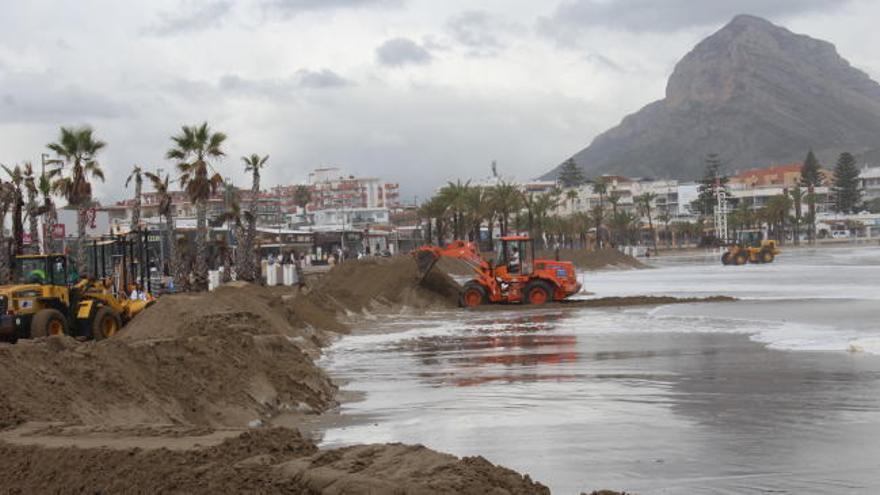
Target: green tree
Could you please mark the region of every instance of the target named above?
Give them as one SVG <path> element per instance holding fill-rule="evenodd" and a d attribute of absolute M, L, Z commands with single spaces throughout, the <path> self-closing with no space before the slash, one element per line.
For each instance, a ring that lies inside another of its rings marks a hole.
<path fill-rule="evenodd" d="M 132 171 L 126 180 L 125 187 L 128 187 L 133 180 L 135 184 L 135 192 L 134 203 L 132 212 L 131 227 L 131 231 L 139 230 L 142 201 L 143 172 L 140 166 L 134 164 Z"/>
<path fill-rule="evenodd" d="M 592 190 L 594 194 L 598 194 L 600 199 L 597 211 L 594 207 L 592 213 L 592 217 L 594 221 L 597 234 L 597 246 L 600 250 L 604 245 L 604 241 L 601 234 L 602 228 L 602 221 L 604 220 L 605 196 L 608 191 L 608 180 L 604 177 L 597 177 L 592 184 Z"/>
<path fill-rule="evenodd" d="M 770 227 L 770 235 L 775 238 L 778 242 L 783 243 L 785 238 L 786 221 L 788 218 L 790 210 L 792 206 L 792 199 L 785 195 L 780 194 L 770 198 L 759 213 L 762 218 Z"/>
<path fill-rule="evenodd" d="M 40 177 L 37 186 L 39 192 L 43 199 L 43 203 L 39 210 L 39 214 L 43 214 L 44 224 L 44 231 L 42 251 L 46 253 L 52 252 L 53 241 L 52 237 L 57 219 L 57 213 L 52 195 L 54 182 L 61 173 L 61 169 L 56 168 L 45 171 Z"/>
<path fill-rule="evenodd" d="M 66 199 L 69 205 L 77 209 L 77 243 L 76 264 L 80 274 L 88 274 L 90 269 L 86 262 L 86 242 L 85 238 L 87 215 L 87 210 L 91 206 L 92 192 L 90 178 L 104 181 L 104 175 L 100 165 L 97 160 L 97 153 L 107 145 L 102 141 L 95 139 L 93 129 L 87 126 L 76 128 L 61 128 L 58 142 L 46 146 L 68 165 L 58 176 L 53 183 L 53 190 Z"/>
<path fill-rule="evenodd" d="M 639 206 L 639 208 L 647 218 L 651 235 L 654 253 L 656 255 L 658 251 L 657 248 L 657 236 L 653 225 L 652 212 L 652 207 L 657 198 L 657 193 L 646 192 L 634 198 Z"/>
<path fill-rule="evenodd" d="M 23 170 L 23 182 L 24 188 L 27 194 L 27 201 L 25 207 L 28 220 L 28 228 L 31 241 L 29 246 L 32 253 L 39 253 L 40 249 L 39 240 L 39 230 L 38 217 L 42 214 L 40 205 L 37 200 L 38 191 L 34 174 L 33 165 L 29 162 L 25 162 Z"/>
<path fill-rule="evenodd" d="M 293 200 L 294 204 L 302 209 L 305 214 L 306 208 L 308 204 L 312 201 L 312 194 L 310 188 L 306 185 L 296 185 L 293 195 Z"/>
<path fill-rule="evenodd" d="M 788 193 L 792 200 L 794 209 L 794 228 L 793 237 L 795 246 L 800 244 L 800 236 L 802 220 L 802 206 L 805 196 L 804 190 L 798 184 L 795 187 L 788 191 Z"/>
<path fill-rule="evenodd" d="M 23 254 L 23 245 L 24 229 L 23 225 L 24 199 L 23 191 L 24 179 L 23 172 L 19 164 L 12 168 L 2 165 L 2 167 L 9 177 L 10 182 L 13 186 L 14 194 L 12 206 L 13 212 L 12 224 L 13 246 L 13 254 L 18 255 Z"/>
<path fill-rule="evenodd" d="M 465 235 L 465 213 L 467 209 L 468 197 L 470 189 L 470 181 L 464 182 L 458 180 L 455 182 L 449 182 L 438 192 L 438 196 L 442 202 L 446 204 L 452 215 L 453 219 L 453 235 L 455 240 L 464 239 Z"/>
<path fill-rule="evenodd" d="M 428 220 L 427 225 L 426 240 L 428 244 L 432 244 L 435 236 L 439 245 L 443 245 L 444 237 L 445 233 L 444 229 L 445 219 L 448 209 L 446 204 L 439 198 L 435 196 L 422 204 L 419 208 L 419 215 Z M 432 227 L 432 219 L 435 226 L 436 224 L 436 231 Z"/>
<path fill-rule="evenodd" d="M 560 185 L 565 188 L 575 188 L 580 186 L 586 181 L 582 171 L 573 158 L 569 158 L 562 166 L 558 179 Z"/>
<path fill-rule="evenodd" d="M 519 211 L 522 207 L 522 198 L 519 190 L 517 186 L 509 183 L 502 182 L 491 188 L 489 192 L 489 199 L 492 204 L 493 209 L 497 214 L 499 221 L 500 232 L 502 236 L 508 235 L 510 217 Z"/>
<path fill-rule="evenodd" d="M 241 159 L 245 165 L 245 171 L 251 173 L 252 179 L 251 195 L 248 212 L 245 216 L 247 223 L 247 229 L 244 235 L 243 243 L 239 245 L 238 279 L 252 282 L 257 280 L 259 275 L 258 266 L 258 258 L 255 247 L 256 239 L 257 207 L 260 191 L 261 170 L 265 167 L 269 157 L 268 155 L 261 157 L 256 153 Z"/>
<path fill-rule="evenodd" d="M 717 204 L 717 192 L 719 188 L 727 192 L 727 186 L 729 182 L 729 178 L 723 172 L 723 166 L 721 161 L 719 155 L 712 153 L 706 156 L 705 161 L 705 169 L 703 177 L 698 184 L 698 197 L 697 202 L 699 206 L 699 211 L 702 215 L 707 216 L 713 215 Z"/>
<path fill-rule="evenodd" d="M 816 196 L 815 189 L 823 184 L 823 176 L 821 172 L 821 168 L 811 148 L 805 159 L 801 169 L 801 186 L 805 187 L 807 193 L 805 197 L 808 207 L 807 219 L 808 225 L 808 238 L 810 243 L 814 243 L 816 238 Z"/>
<path fill-rule="evenodd" d="M 11 251 L 10 240 L 6 238 L 5 222 L 10 207 L 14 203 L 16 194 L 14 187 L 11 183 L 0 181 L 0 283 L 7 283 L 11 278 Z"/>
<path fill-rule="evenodd" d="M 181 269 L 177 251 L 177 238 L 175 233 L 173 203 L 170 191 L 170 175 L 166 174 L 164 178 L 156 174 L 149 172 L 145 172 L 144 174 L 150 182 L 158 198 L 158 214 L 165 218 L 165 229 L 166 243 L 168 247 L 168 252 L 166 261 L 167 272 L 174 280 L 175 286 L 179 288 L 183 286 L 183 282 L 181 279 L 182 270 Z"/>
<path fill-rule="evenodd" d="M 211 131 L 206 122 L 200 125 L 182 127 L 181 133 L 171 138 L 174 145 L 166 154 L 167 158 L 176 162 L 180 176 L 180 183 L 195 206 L 196 210 L 196 225 L 194 283 L 195 289 L 206 290 L 208 279 L 207 250 L 207 203 L 212 194 L 224 183 L 222 178 L 207 162 L 225 156 L 222 146 L 227 137 L 224 133 Z"/>
<path fill-rule="evenodd" d="M 857 206 L 860 202 L 861 192 L 859 186 L 859 173 L 854 156 L 847 152 L 843 152 L 839 157 L 834 170 L 834 184 L 832 189 L 834 197 L 834 201 L 835 211 L 846 213 L 855 213 Z"/>

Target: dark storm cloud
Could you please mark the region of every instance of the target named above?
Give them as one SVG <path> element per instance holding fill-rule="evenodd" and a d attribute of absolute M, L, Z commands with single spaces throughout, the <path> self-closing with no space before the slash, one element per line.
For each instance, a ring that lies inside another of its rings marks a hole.
<path fill-rule="evenodd" d="M 222 20 L 232 10 L 233 4 L 230 0 L 217 0 L 196 4 L 184 3 L 190 6 L 182 11 L 160 13 L 158 22 L 151 27 L 146 29 L 146 33 L 161 36 L 168 36 L 197 31 L 214 27 L 220 24 Z"/>
<path fill-rule="evenodd" d="M 741 0 L 737 1 L 651 0 L 569 0 L 559 6 L 550 17 L 541 18 L 538 23 L 538 32 L 564 42 L 579 30 L 597 27 L 634 31 L 668 32 L 691 27 L 722 23 L 739 14 L 749 14 L 768 17 L 772 19 L 839 7 L 850 0 Z"/>
<path fill-rule="evenodd" d="M 376 49 L 376 54 L 378 62 L 382 65 L 393 67 L 400 67 L 408 65 L 422 65 L 430 63 L 432 59 L 430 52 L 422 46 L 410 39 L 406 38 L 395 38 L 386 41 Z"/>
<path fill-rule="evenodd" d="M 383 8 L 388 7 L 393 8 L 401 6 L 404 0 L 267 0 L 263 5 L 267 11 L 286 17 L 291 17 L 305 12 L 336 9 L 355 8 Z"/>

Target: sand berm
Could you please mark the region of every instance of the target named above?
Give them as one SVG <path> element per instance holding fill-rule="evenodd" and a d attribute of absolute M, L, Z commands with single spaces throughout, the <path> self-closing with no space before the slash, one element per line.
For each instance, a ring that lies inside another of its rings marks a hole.
<path fill-rule="evenodd" d="M 229 284 L 210 294 L 183 294 L 164 297 L 132 321 L 116 338 L 95 342 L 81 342 L 68 337 L 52 337 L 0 345 L 0 490 L 11 493 L 340 493 L 471 493 L 518 494 L 549 493 L 549 489 L 527 477 L 478 457 L 459 458 L 422 447 L 397 444 L 363 445 L 323 451 L 297 430 L 272 426 L 276 418 L 315 418 L 335 406 L 336 386 L 315 362 L 323 346 L 350 330 L 348 324 L 367 312 L 455 308 L 459 289 L 449 276 L 436 270 L 422 284 L 409 256 L 344 263 L 305 290 Z"/>

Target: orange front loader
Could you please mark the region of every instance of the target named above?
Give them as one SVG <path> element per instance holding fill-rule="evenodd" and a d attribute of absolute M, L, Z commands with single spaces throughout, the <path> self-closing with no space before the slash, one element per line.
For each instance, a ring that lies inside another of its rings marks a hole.
<path fill-rule="evenodd" d="M 466 262 L 475 272 L 475 277 L 464 285 L 460 297 L 460 304 L 465 307 L 473 307 L 490 303 L 510 303 L 543 304 L 549 301 L 560 301 L 578 292 L 582 286 L 578 283 L 573 263 L 551 260 L 534 260 L 534 240 L 524 236 L 501 237 L 496 251 L 497 263 L 489 262 L 483 259 L 474 243 L 462 241 L 455 241 L 445 247 L 423 246 L 415 250 L 414 254 L 423 280 L 441 257 L 455 258 Z"/>

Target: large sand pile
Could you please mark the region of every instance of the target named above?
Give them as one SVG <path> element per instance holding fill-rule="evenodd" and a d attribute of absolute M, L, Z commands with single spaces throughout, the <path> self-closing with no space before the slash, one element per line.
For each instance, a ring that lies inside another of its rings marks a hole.
<path fill-rule="evenodd" d="M 129 449 L 124 451 L 109 449 L 44 448 L 32 446 L 0 444 L 0 475 L 5 491 L 16 493 L 108 493 L 127 492 L 150 493 L 242 493 L 279 494 L 304 493 L 353 494 L 433 493 L 482 494 L 550 494 L 547 488 L 510 470 L 496 466 L 479 457 L 461 459 L 432 451 L 421 446 L 390 445 L 366 445 L 321 452 L 298 432 L 286 429 L 265 429 L 251 431 L 212 447 L 179 451 L 160 449 Z"/>
<path fill-rule="evenodd" d="M 329 340 L 324 328 L 345 329 L 332 315 L 338 310 L 355 311 L 382 305 L 445 305 L 452 297 L 419 286 L 411 259 L 397 259 L 347 265 L 328 275 L 330 282 L 304 298 L 290 291 L 243 285 L 223 287 L 213 293 L 166 296 L 140 315 L 115 338 L 99 342 L 81 342 L 64 336 L 0 344 L 0 455 L 5 461 L 0 467 L 3 491 L 18 493 L 156 493 L 454 493 L 537 494 L 550 492 L 530 479 L 478 457 L 461 459 L 419 446 L 365 445 L 321 452 L 297 431 L 282 429 L 245 429 L 279 413 L 307 414 L 324 411 L 332 404 L 336 388 L 312 359 Z M 448 280 L 439 277 L 441 293 Z"/>
<path fill-rule="evenodd" d="M 418 309 L 453 307 L 458 304 L 459 286 L 441 270 L 433 269 L 423 281 L 419 275 L 416 263 L 411 256 L 402 255 L 389 258 L 371 258 L 347 262 L 333 268 L 314 286 L 307 299 L 316 305 L 337 312 L 357 312 L 380 309 L 385 310 L 406 307 Z"/>
<path fill-rule="evenodd" d="M 323 411 L 332 404 L 335 387 L 310 356 L 325 338 L 322 333 L 285 316 L 288 310 L 278 301 L 274 303 L 263 289 L 252 287 L 236 289 L 230 288 L 214 293 L 165 297 L 136 318 L 117 338 L 96 342 L 79 342 L 67 336 L 21 342 L 16 345 L 0 345 L 0 426 L 29 421 L 58 421 L 71 423 L 131 425 L 142 423 L 163 423 L 220 426 L 242 426 L 253 420 L 287 410 Z"/>

